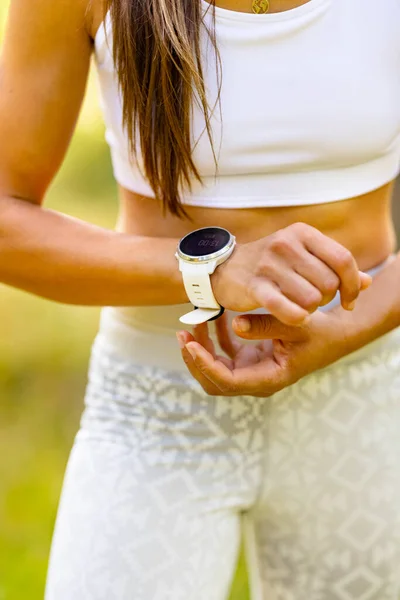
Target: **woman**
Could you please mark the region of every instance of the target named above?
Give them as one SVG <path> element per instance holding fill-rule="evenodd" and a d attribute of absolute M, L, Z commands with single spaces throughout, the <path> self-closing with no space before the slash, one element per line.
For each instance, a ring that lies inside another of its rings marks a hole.
<path fill-rule="evenodd" d="M 47 600 L 180 600 L 221 600 L 227 597 L 243 530 L 253 599 L 395 600 L 399 596 L 400 522 L 399 496 L 400 336 L 400 260 L 397 256 L 389 206 L 400 157 L 400 7 L 398 0 L 387 0 L 378 6 L 371 0 L 219 0 L 215 9 L 203 0 L 111 0 L 104 6 L 96 1 L 12 0 L 1 65 L 0 128 L 0 277 L 3 282 L 61 302 L 106 306 L 93 350 L 84 416 L 69 462 L 55 530 L 46 594 Z M 116 232 L 106 231 L 42 208 L 47 188 L 62 161 L 81 105 L 92 51 L 95 55 L 114 170 L 120 191 L 121 209 Z M 231 332 L 231 312 L 251 314 L 234 319 L 232 327 L 242 338 L 262 340 L 242 347 Z M 177 320 L 190 311 L 182 320 L 197 323 L 192 335 Z M 216 357 L 217 337 L 227 356 Z"/>

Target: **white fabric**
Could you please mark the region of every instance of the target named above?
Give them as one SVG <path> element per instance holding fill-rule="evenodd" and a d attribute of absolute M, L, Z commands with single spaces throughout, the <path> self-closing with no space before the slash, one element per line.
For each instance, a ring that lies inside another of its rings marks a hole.
<path fill-rule="evenodd" d="M 399 600 L 400 588 L 400 328 L 382 338 L 379 345 L 368 345 L 366 354 L 355 353 L 341 362 L 313 374 L 269 398 L 209 397 L 189 375 L 139 365 L 114 353 L 103 339 L 94 345 L 83 419 L 68 465 L 53 540 L 45 600 L 227 600 L 243 531 L 253 600 Z"/>
<path fill-rule="evenodd" d="M 205 184 L 194 181 L 192 193 L 182 189 L 181 199 L 184 204 L 208 207 L 230 208 L 305 205 L 336 201 L 366 193 L 392 180 L 399 173 L 400 155 L 400 0 L 311 0 L 301 7 L 281 13 L 260 15 L 235 12 L 216 7 L 217 40 L 222 60 L 222 125 L 218 107 L 212 117 L 212 128 L 219 165 L 217 176 L 201 110 L 195 104 L 192 124 L 193 158 Z M 137 165 L 130 159 L 126 134 L 123 130 L 121 103 L 111 51 L 113 39 L 108 16 L 104 27 L 100 26 L 95 42 L 96 58 L 106 127 L 116 179 L 125 188 L 144 195 L 155 196 L 140 172 L 141 158 Z M 217 92 L 216 61 L 204 27 L 202 41 L 206 85 L 210 106 L 214 105 Z M 205 25 L 212 26 L 211 7 L 203 0 Z"/>

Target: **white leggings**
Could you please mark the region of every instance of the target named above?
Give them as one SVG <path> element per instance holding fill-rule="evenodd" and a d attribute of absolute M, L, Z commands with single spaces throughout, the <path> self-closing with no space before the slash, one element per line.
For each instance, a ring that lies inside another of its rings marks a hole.
<path fill-rule="evenodd" d="M 374 343 L 268 399 L 208 397 L 187 373 L 140 365 L 114 353 L 100 336 L 94 346 L 84 416 L 69 462 L 53 540 L 46 596 L 46 600 L 222 600 L 227 599 L 243 532 L 253 600 L 398 600 L 400 595 L 400 329 Z"/>

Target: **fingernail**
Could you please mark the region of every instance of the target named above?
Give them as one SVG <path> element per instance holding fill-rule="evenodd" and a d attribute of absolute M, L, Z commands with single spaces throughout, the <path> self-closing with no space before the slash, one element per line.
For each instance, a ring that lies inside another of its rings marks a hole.
<path fill-rule="evenodd" d="M 235 318 L 235 323 L 236 329 L 243 333 L 250 331 L 251 327 L 251 323 L 250 323 L 249 319 L 243 318 L 237 318 L 236 320 Z"/>
<path fill-rule="evenodd" d="M 185 346 L 185 341 L 183 335 L 179 332 L 177 332 L 176 335 L 177 339 L 180 349 L 183 349 Z"/>
<path fill-rule="evenodd" d="M 353 301 L 352 302 L 347 304 L 347 309 L 351 311 L 355 308 L 356 302 L 355 300 Z"/>
<path fill-rule="evenodd" d="M 185 346 L 187 350 L 190 354 L 193 359 L 194 360 L 195 360 L 197 355 L 196 356 L 196 351 L 191 347 L 190 347 L 187 345 Z"/>

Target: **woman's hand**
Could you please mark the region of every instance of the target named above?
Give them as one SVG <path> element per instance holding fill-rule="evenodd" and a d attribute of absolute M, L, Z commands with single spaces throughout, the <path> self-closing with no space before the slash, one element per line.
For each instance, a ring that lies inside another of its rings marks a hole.
<path fill-rule="evenodd" d="M 218 302 L 224 307 L 237 312 L 247 312 L 260 307 L 264 308 L 283 323 L 290 325 L 299 325 L 320 306 L 327 305 L 340 290 L 342 307 L 351 311 L 361 290 L 369 286 L 371 279 L 368 275 L 359 271 L 355 260 L 350 251 L 309 225 L 302 223 L 296 223 L 254 242 L 238 245 L 230 259 L 218 267 L 211 277 L 214 294 Z"/>
<path fill-rule="evenodd" d="M 202 324 L 194 328 L 194 336 L 184 330 L 177 334 L 183 358 L 192 376 L 197 379 L 208 394 L 228 396 L 247 395 L 262 397 L 267 397 L 294 383 L 304 376 L 332 363 L 348 353 L 345 322 L 338 309 L 326 313 L 318 312 L 308 319 L 305 325 L 296 327 L 283 324 L 271 315 L 248 315 L 235 318 L 233 322 L 234 331 L 243 337 L 262 340 L 256 345 L 243 344 L 233 336 L 225 314 L 215 322 L 219 344 L 228 357 L 217 355 L 212 341 L 209 336 L 207 324 Z M 244 331 L 246 323 L 251 326 L 251 330 Z"/>

